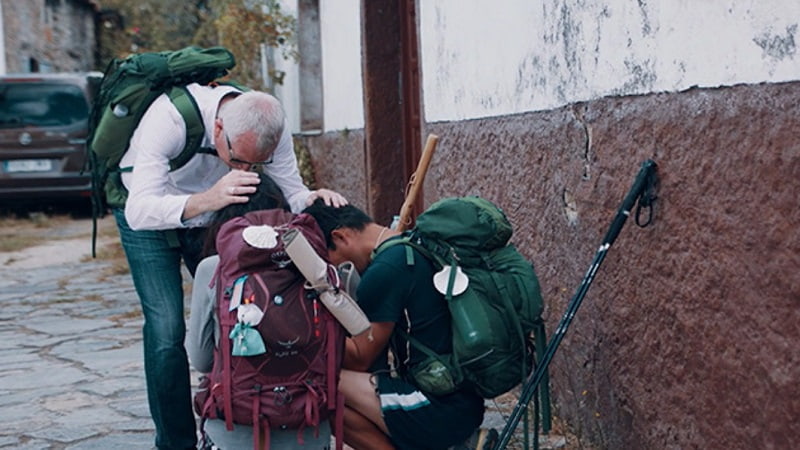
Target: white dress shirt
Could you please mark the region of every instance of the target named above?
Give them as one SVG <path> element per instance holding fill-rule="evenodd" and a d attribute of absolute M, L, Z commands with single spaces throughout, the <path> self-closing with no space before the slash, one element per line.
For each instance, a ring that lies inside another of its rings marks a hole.
<path fill-rule="evenodd" d="M 185 221 L 181 219 L 185 205 L 190 195 L 208 190 L 231 169 L 215 155 L 201 153 L 192 157 L 186 165 L 174 171 L 169 171 L 169 161 L 179 155 L 186 143 L 186 127 L 183 119 L 167 95 L 160 95 L 145 113 L 132 137 L 129 148 L 120 162 L 120 167 L 133 167 L 133 171 L 122 173 L 122 180 L 129 193 L 125 208 L 125 217 L 130 227 L 135 230 L 153 230 L 205 226 L 214 213 L 205 213 Z M 273 156 L 273 162 L 265 167 L 264 172 L 274 180 L 286 197 L 293 212 L 301 212 L 311 191 L 303 184 L 299 173 L 290 132 L 285 128 Z M 214 122 L 220 100 L 227 94 L 237 90 L 229 86 L 210 87 L 193 84 L 186 86 L 199 108 L 204 122 L 205 135 L 200 146 L 213 148 Z"/>

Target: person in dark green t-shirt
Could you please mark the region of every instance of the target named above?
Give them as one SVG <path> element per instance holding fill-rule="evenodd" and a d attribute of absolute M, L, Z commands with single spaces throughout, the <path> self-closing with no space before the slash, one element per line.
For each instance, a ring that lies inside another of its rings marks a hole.
<path fill-rule="evenodd" d="M 384 241 L 396 238 L 400 233 L 376 223 L 362 211 L 351 205 L 336 208 L 317 202 L 303 211 L 314 217 L 326 237 L 330 261 L 335 264 L 351 261 L 361 276 L 355 297 L 371 323 L 371 331 L 347 339 L 339 388 L 345 396 L 344 441 L 353 448 L 435 450 L 477 448 L 491 448 L 496 435 L 478 429 L 483 419 L 484 401 L 479 395 L 469 390 L 460 390 L 448 395 L 436 396 L 422 392 L 409 380 L 397 375 L 425 359 L 425 355 L 410 346 L 396 330 L 400 327 L 410 335 L 438 353 L 450 353 L 452 339 L 449 313 L 444 298 L 433 286 L 434 266 L 420 253 L 415 252 L 413 264 L 409 264 L 406 257 L 406 246 L 395 246 L 382 251 L 373 259 L 373 250 Z M 388 357 L 390 347 L 394 358 Z"/>

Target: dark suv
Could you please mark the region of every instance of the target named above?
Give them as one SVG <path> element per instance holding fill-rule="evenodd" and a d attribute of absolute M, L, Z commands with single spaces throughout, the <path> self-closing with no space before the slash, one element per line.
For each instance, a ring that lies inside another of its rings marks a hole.
<path fill-rule="evenodd" d="M 88 129 L 88 118 L 90 107 L 102 75 L 96 72 L 82 73 L 0 75 L 0 202 L 7 204 L 13 202 L 51 201 L 56 199 L 83 198 L 88 202 L 91 184 L 89 174 L 80 174 L 85 160 L 85 145 Z"/>

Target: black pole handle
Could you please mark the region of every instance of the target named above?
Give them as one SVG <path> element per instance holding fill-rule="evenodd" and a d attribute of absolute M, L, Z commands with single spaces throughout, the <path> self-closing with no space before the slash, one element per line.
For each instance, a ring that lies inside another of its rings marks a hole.
<path fill-rule="evenodd" d="M 579 287 L 570 302 L 543 354 L 542 360 L 537 362 L 536 368 L 523 386 L 519 400 L 500 435 L 498 442 L 493 450 L 501 450 L 505 449 L 525 409 L 538 388 L 554 355 L 594 278 L 609 248 L 615 241 L 638 199 L 641 206 L 645 195 L 644 202 L 648 207 L 652 207 L 652 202 L 655 197 L 652 191 L 656 181 L 656 163 L 648 158 L 642 165 L 629 192 L 624 199 L 615 217 Z"/>
<path fill-rule="evenodd" d="M 641 198 L 650 185 L 652 185 L 657 165 L 653 160 L 648 159 L 643 163 L 637 176 L 630 190 L 623 201 L 604 239 L 603 243 L 609 245 L 613 244 L 630 214 L 637 200 Z"/>

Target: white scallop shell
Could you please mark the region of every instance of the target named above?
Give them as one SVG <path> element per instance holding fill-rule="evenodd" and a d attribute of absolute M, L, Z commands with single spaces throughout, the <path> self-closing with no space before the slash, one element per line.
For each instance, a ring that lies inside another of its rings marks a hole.
<path fill-rule="evenodd" d="M 238 321 L 254 327 L 258 325 L 262 319 L 264 314 L 257 305 L 250 303 L 252 304 L 241 304 L 237 309 L 237 317 Z"/>
<path fill-rule="evenodd" d="M 249 226 L 244 229 L 242 233 L 242 236 L 245 242 L 256 248 L 267 249 L 275 248 L 278 243 L 277 239 L 278 233 L 274 228 L 268 225 L 260 225 L 256 226 Z"/>
<path fill-rule="evenodd" d="M 436 289 L 442 294 L 446 294 L 451 271 L 453 267 L 448 265 L 443 267 L 441 271 L 437 272 L 433 277 L 433 282 Z M 467 288 L 469 283 L 469 279 L 463 272 L 460 267 L 456 266 L 455 268 L 456 272 L 453 285 L 452 295 L 457 296 L 464 292 Z"/>

